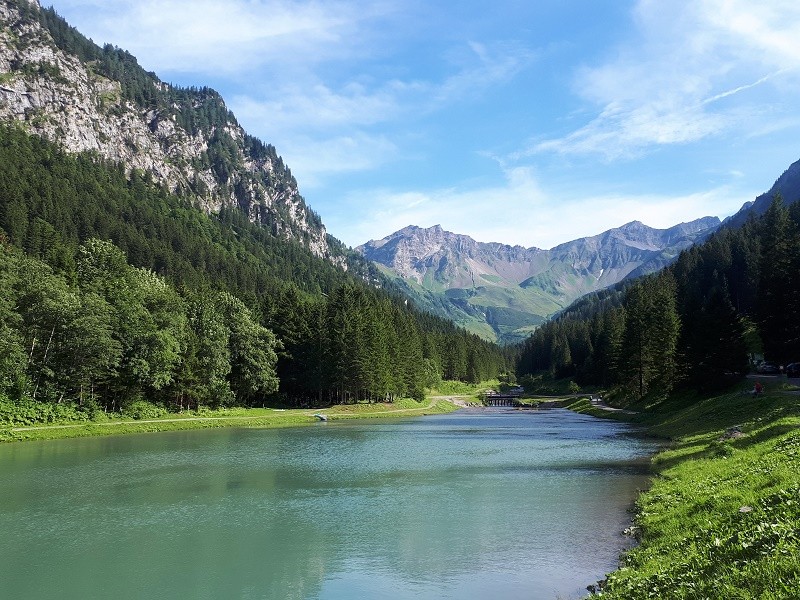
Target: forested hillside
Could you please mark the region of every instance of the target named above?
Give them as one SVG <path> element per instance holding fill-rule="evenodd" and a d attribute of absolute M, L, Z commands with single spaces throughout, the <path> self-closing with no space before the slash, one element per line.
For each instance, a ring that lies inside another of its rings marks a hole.
<path fill-rule="evenodd" d="M 607 387 L 625 401 L 663 397 L 677 386 L 684 385 L 703 390 L 713 389 L 747 373 L 749 355 L 760 355 L 779 364 L 800 361 L 800 219 L 800 204 L 785 205 L 777 195 L 765 215 L 758 219 L 752 218 L 740 228 L 723 228 L 702 245 L 685 250 L 674 265 L 662 272 L 636 281 L 627 286 L 588 298 L 535 332 L 524 345 L 518 364 L 518 375 L 523 377 L 545 372 L 558 377 L 573 377 L 577 383 Z"/>
<path fill-rule="evenodd" d="M 401 396 L 421 397 L 425 386 L 444 378 L 474 381 L 497 376 L 506 361 L 498 348 L 446 322 L 411 309 L 403 298 L 382 287 L 382 279 L 361 259 L 353 256 L 347 272 L 315 254 L 301 243 L 279 239 L 235 209 L 211 215 L 194 208 L 190 198 L 173 194 L 136 170 L 128 177 L 122 167 L 90 154 L 67 154 L 56 145 L 8 126 L 0 128 L 0 290 L 0 393 L 7 405 L 64 406 L 75 400 L 82 407 L 119 409 L 144 398 L 167 406 L 296 404 L 389 400 Z"/>
<path fill-rule="evenodd" d="M 306 206 L 293 175 L 272 145 L 261 142 L 243 130 L 219 93 L 209 88 L 180 88 L 161 81 L 154 73 L 145 71 L 131 54 L 110 44 L 99 47 L 67 23 L 51 8 L 41 8 L 37 0 L 2 0 L 0 10 L 0 120 L 17 123 L 27 131 L 45 138 L 74 153 L 89 151 L 123 166 L 126 172 L 139 171 L 173 192 L 191 199 L 194 205 L 208 212 L 237 209 L 277 237 L 297 241 L 312 250 L 314 254 L 335 260 L 343 250 L 342 244 L 326 235 L 321 219 Z"/>

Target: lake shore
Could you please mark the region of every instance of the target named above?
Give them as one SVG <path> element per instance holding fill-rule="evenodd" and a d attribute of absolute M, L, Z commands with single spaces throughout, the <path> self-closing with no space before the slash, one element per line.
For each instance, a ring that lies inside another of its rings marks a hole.
<path fill-rule="evenodd" d="M 145 419 L 133 419 L 120 417 L 104 418 L 94 421 L 69 422 L 0 428 L 0 442 L 55 439 L 151 432 L 228 427 L 259 428 L 285 427 L 311 425 L 320 421 L 319 414 L 327 420 L 357 419 L 418 416 L 451 412 L 463 407 L 466 396 L 432 396 L 421 402 L 406 399 L 393 403 L 382 403 L 339 405 L 318 409 L 298 409 L 244 408 L 195 411 L 167 414 L 163 418 Z"/>
<path fill-rule="evenodd" d="M 5 595 L 17 598 L 129 596 L 146 597 L 245 597 L 253 590 L 274 598 L 320 597 L 330 600 L 365 597 L 415 598 L 574 598 L 614 566 L 623 542 L 617 533 L 631 519 L 627 509 L 646 476 L 637 466 L 652 453 L 652 444 L 627 435 L 629 427 L 560 410 L 469 409 L 423 418 L 363 420 L 276 429 L 221 428 L 150 435 L 121 435 L 2 445 L 0 455 L 2 563 L 10 566 Z M 41 563 L 51 567 L 33 577 L 29 575 Z M 583 460 L 590 468 L 574 467 Z"/>
<path fill-rule="evenodd" d="M 644 425 L 648 433 L 670 440 L 669 446 L 652 458 L 654 476 L 651 488 L 638 496 L 634 526 L 630 531 L 639 543 L 622 557 L 620 567 L 595 589 L 597 597 L 608 599 L 669 598 L 796 598 L 800 583 L 800 403 L 784 383 L 775 381 L 759 397 L 748 393 L 745 385 L 714 397 L 679 396 L 632 414 L 606 411 L 581 398 L 564 402 L 563 406 L 577 412 Z"/>

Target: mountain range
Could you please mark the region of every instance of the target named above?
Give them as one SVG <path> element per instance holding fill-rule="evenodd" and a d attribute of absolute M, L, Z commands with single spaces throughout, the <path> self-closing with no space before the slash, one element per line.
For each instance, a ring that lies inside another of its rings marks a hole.
<path fill-rule="evenodd" d="M 444 231 L 440 226 L 425 228 L 409 226 L 380 240 L 373 240 L 356 248 L 367 259 L 379 265 L 387 275 L 402 280 L 409 294 L 423 305 L 435 304 L 441 312 L 442 305 L 451 304 L 443 311 L 468 329 L 501 342 L 513 342 L 524 338 L 541 322 L 585 294 L 610 286 L 624 279 L 656 271 L 675 259 L 681 250 L 706 238 L 720 226 L 718 217 L 706 217 L 689 223 L 683 223 L 667 229 L 655 229 L 635 221 L 599 234 L 564 243 L 549 250 L 478 242 L 467 236 Z M 447 301 L 436 304 L 431 298 L 437 294 L 443 295 Z"/>
<path fill-rule="evenodd" d="M 3 0 L 0 11 L 0 122 L 9 123 L 56 143 L 71 153 L 89 153 L 110 164 L 121 164 L 127 175 L 160 185 L 210 215 L 234 208 L 278 239 L 297 244 L 338 267 L 351 270 L 375 286 L 391 285 L 403 292 L 421 308 L 447 318 L 490 340 L 510 343 L 524 338 L 540 323 L 585 294 L 658 269 L 672 261 L 682 249 L 705 239 L 721 225 L 714 216 L 660 230 L 635 221 L 595 236 L 578 239 L 547 250 L 481 242 L 441 229 L 409 226 L 381 240 L 373 240 L 356 249 L 383 272 L 384 279 L 327 232 L 321 218 L 306 205 L 294 176 L 273 147 L 246 133 L 217 92 L 208 88 L 180 88 L 166 83 L 140 67 L 132 54 L 109 44 L 100 48 L 69 25 L 51 9 L 43 9 L 37 0 Z M 762 214 L 777 191 L 789 202 L 800 198 L 800 161 L 791 165 L 771 189 L 724 222 L 725 226 L 736 226 L 753 214 Z"/>

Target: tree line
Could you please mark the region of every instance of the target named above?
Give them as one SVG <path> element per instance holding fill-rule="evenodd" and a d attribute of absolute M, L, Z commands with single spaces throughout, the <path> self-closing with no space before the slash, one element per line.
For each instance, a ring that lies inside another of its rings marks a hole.
<path fill-rule="evenodd" d="M 346 270 L 314 255 L 298 242 L 281 239 L 233 207 L 211 216 L 194 207 L 190 199 L 169 192 L 138 171 L 131 173 L 92 154 L 68 155 L 53 144 L 10 126 L 0 128 L 0 225 L 2 229 L 0 329 L 0 392 L 9 402 L 78 403 L 113 411 L 144 398 L 166 406 L 299 404 L 391 400 L 401 396 L 421 397 L 425 388 L 443 378 L 475 382 L 494 377 L 507 368 L 509 357 L 500 348 L 415 308 L 358 254 L 341 251 Z"/>
<path fill-rule="evenodd" d="M 751 358 L 758 355 L 781 364 L 800 360 L 800 221 L 800 204 L 785 205 L 778 195 L 763 218 L 753 218 L 739 229 L 722 228 L 703 244 L 684 250 L 673 265 L 661 272 L 585 298 L 557 318 L 538 329 L 522 346 L 517 363 L 518 378 L 546 372 L 557 378 L 570 377 L 579 383 L 613 389 L 630 399 L 663 397 L 678 385 L 703 390 L 718 388 L 747 373 Z"/>

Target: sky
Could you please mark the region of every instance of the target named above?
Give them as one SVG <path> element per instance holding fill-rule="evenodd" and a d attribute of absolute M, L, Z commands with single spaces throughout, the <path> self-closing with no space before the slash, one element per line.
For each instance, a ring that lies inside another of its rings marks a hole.
<path fill-rule="evenodd" d="M 164 81 L 182 86 L 208 86 L 218 90 L 247 132 L 274 146 L 294 174 L 307 204 L 321 216 L 329 233 L 353 247 L 410 225 L 435 226 L 482 241 L 546 248 L 638 220 L 658 229 L 710 215 L 725 218 L 764 191 L 800 156 L 800 3 L 795 0 L 576 0 L 273 0 L 40 0 L 97 43 L 111 43 L 129 51 Z"/>

